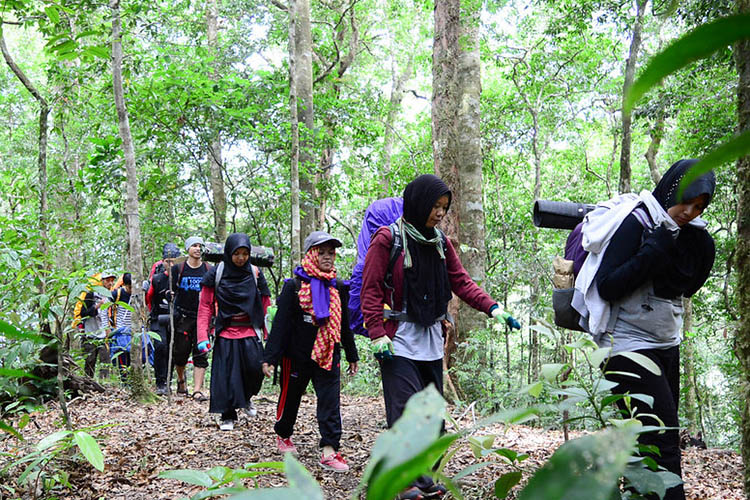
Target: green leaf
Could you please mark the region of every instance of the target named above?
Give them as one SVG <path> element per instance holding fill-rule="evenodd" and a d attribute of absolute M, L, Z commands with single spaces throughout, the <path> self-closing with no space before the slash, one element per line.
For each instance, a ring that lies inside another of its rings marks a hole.
<path fill-rule="evenodd" d="M 1 430 L 14 436 L 20 440 L 23 440 L 23 436 L 15 429 L 9 424 L 4 421 L 0 420 L 0 430 Z"/>
<path fill-rule="evenodd" d="M 630 89 L 624 104 L 624 111 L 629 112 L 643 95 L 667 76 L 694 61 L 707 57 L 716 51 L 743 39 L 750 37 L 750 14 L 742 14 L 722 18 L 710 23 L 704 24 L 691 31 L 673 43 L 654 57 L 643 72 Z"/>
<path fill-rule="evenodd" d="M 40 335 L 22 331 L 10 323 L 0 320 L 0 335 L 10 339 L 21 340 L 28 340 L 40 344 L 48 342 L 48 339 Z"/>
<path fill-rule="evenodd" d="M 739 158 L 750 154 L 750 131 L 746 131 L 705 155 L 696 163 L 690 167 L 683 177 L 680 183 L 677 199 L 681 199 L 683 191 L 695 180 L 702 175 L 716 168 L 731 162 Z"/>
<path fill-rule="evenodd" d="M 644 495 L 651 493 L 657 494 L 659 498 L 663 498 L 668 488 L 682 484 L 682 481 L 679 476 L 667 471 L 653 471 L 639 464 L 628 466 L 622 475 L 628 480 L 629 484 L 633 487 L 640 493 Z"/>
<path fill-rule="evenodd" d="M 321 488 L 309 472 L 291 454 L 287 454 L 284 461 L 286 474 L 290 487 L 297 490 L 305 492 L 305 498 L 312 500 L 323 500 L 324 497 Z"/>
<path fill-rule="evenodd" d="M 97 442 L 91 435 L 84 431 L 74 431 L 74 439 L 80 451 L 92 466 L 101 472 L 104 470 L 104 461 L 102 452 Z"/>
<path fill-rule="evenodd" d="M 497 454 L 507 459 L 508 463 L 512 463 L 517 459 L 518 453 L 514 450 L 507 448 L 499 448 L 490 451 Z"/>
<path fill-rule="evenodd" d="M 617 355 L 626 357 L 652 373 L 655 375 L 659 376 L 661 375 L 661 371 L 658 365 L 645 355 L 635 352 L 618 352 Z"/>
<path fill-rule="evenodd" d="M 606 347 L 604 348 L 600 348 L 593 352 L 590 356 L 589 361 L 593 367 L 599 367 L 604 360 L 608 358 L 611 352 L 611 347 Z"/>
<path fill-rule="evenodd" d="M 110 52 L 107 47 L 97 46 L 92 46 L 90 47 L 86 47 L 83 51 L 83 53 L 89 55 L 103 59 L 108 60 L 110 59 Z"/>
<path fill-rule="evenodd" d="M 506 498 L 511 489 L 521 481 L 522 477 L 522 473 L 519 471 L 512 471 L 501 476 L 495 483 L 494 491 L 496 499 L 502 499 Z"/>
<path fill-rule="evenodd" d="M 38 377 L 29 372 L 22 370 L 16 369 L 0 368 L 0 376 L 4 377 L 17 378 L 30 378 L 40 380 L 42 380 Z"/>
<path fill-rule="evenodd" d="M 520 393 L 527 393 L 533 397 L 538 398 L 541 393 L 543 389 L 543 382 L 539 381 L 535 383 L 528 385 L 521 389 Z"/>
<path fill-rule="evenodd" d="M 55 24 L 59 22 L 60 18 L 59 17 L 59 13 L 56 7 L 52 5 L 45 7 L 44 10 L 47 16 L 50 20 L 51 22 Z"/>
<path fill-rule="evenodd" d="M 550 382 L 555 380 L 558 375 L 568 364 L 562 363 L 551 363 L 542 365 L 541 370 L 541 377 Z"/>
<path fill-rule="evenodd" d="M 237 493 L 241 493 L 247 491 L 247 488 L 243 487 L 232 486 L 230 487 L 226 487 L 206 490 L 198 493 L 190 497 L 190 500 L 202 500 L 208 498 L 217 497 Z"/>
<path fill-rule="evenodd" d="M 636 441 L 635 434 L 631 429 L 611 429 L 569 441 L 558 448 L 546 464 L 534 474 L 518 497 L 521 500 L 543 499 L 548 500 L 559 500 L 573 498 L 584 498 L 588 500 L 603 500 L 611 498 L 612 492 L 616 490 L 618 480 L 626 466 Z"/>
<path fill-rule="evenodd" d="M 77 42 L 68 39 L 53 47 L 52 47 L 51 51 L 56 52 L 60 55 L 66 53 L 74 51 L 78 46 Z"/>
<path fill-rule="evenodd" d="M 466 467 L 457 473 L 452 479 L 454 481 L 458 481 L 463 478 L 470 475 L 479 470 L 489 465 L 496 464 L 496 462 L 492 461 L 482 462 L 470 465 Z"/>
<path fill-rule="evenodd" d="M 160 471 L 159 477 L 161 478 L 174 479 L 191 484 L 205 487 L 209 487 L 213 485 L 213 481 L 209 475 L 203 471 L 188 469 L 181 469 L 177 470 Z"/>
<path fill-rule="evenodd" d="M 37 443 L 36 448 L 39 452 L 49 448 L 57 443 L 71 434 L 71 431 L 65 430 L 61 430 L 47 436 L 41 440 Z"/>

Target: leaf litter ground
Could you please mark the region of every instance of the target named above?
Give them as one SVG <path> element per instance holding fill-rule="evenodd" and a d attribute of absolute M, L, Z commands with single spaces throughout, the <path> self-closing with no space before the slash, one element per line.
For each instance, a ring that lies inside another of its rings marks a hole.
<path fill-rule="evenodd" d="M 181 397 L 149 405 L 136 404 L 123 390 L 113 389 L 104 394 L 88 394 L 71 402 L 70 411 L 74 428 L 78 429 L 103 424 L 111 425 L 92 433 L 99 437 L 105 458 L 105 472 L 99 473 L 86 463 L 67 467 L 73 488 L 58 496 L 67 499 L 174 499 L 187 497 L 203 489 L 174 480 L 158 478 L 159 472 L 174 469 L 191 469 L 206 470 L 216 466 L 241 468 L 243 464 L 282 460 L 281 454 L 277 452 L 273 425 L 275 418 L 275 397 L 259 396 L 256 402 L 258 417 L 248 418 L 242 412 L 234 430 L 226 433 L 218 430 L 215 415 L 208 414 L 208 404 Z M 320 484 L 328 499 L 347 499 L 354 491 L 365 468 L 369 453 L 378 434 L 385 430 L 383 402 L 378 398 L 342 396 L 343 434 L 341 452 L 351 467 L 348 473 L 337 473 L 321 469 L 317 463 L 320 457 L 314 397 L 304 396 L 293 439 L 299 452 L 299 459 Z M 683 452 L 683 471 L 688 499 L 742 499 L 742 463 L 739 455 L 726 450 L 689 448 Z M 482 431 L 482 435 L 496 434 L 495 445 L 531 455 L 529 459 L 521 464 L 525 480 L 546 461 L 563 441 L 562 433 L 524 426 L 495 425 Z M 461 480 L 462 489 L 467 499 L 493 498 L 494 479 L 511 469 L 498 459 L 497 462 Z M 45 410 L 31 415 L 31 422 L 23 431 L 24 437 L 32 444 L 60 426 L 60 413 L 56 403 L 50 403 Z M 447 473 L 452 475 L 477 462 L 466 443 L 459 442 L 460 449 L 448 464 Z M 287 482 L 280 474 L 259 478 L 259 485 L 266 487 L 284 486 Z M 0 443 L 0 453 L 19 453 L 16 438 L 5 438 Z M 460 425 L 472 425 L 471 417 L 464 417 Z M 0 458 L 0 468 L 4 466 L 6 458 Z M 515 498 L 515 489 L 508 498 Z"/>

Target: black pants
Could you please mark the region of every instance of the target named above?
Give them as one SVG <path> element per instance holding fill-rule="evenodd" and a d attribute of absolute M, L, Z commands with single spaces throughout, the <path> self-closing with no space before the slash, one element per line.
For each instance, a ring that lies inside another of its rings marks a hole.
<path fill-rule="evenodd" d="M 82 343 L 82 348 L 86 355 L 84 370 L 87 377 L 94 378 L 97 360 L 102 364 L 101 373 L 102 377 L 109 377 L 109 372 L 108 367 L 110 362 L 109 349 L 105 344 L 103 339 L 93 339 L 86 338 Z"/>
<path fill-rule="evenodd" d="M 169 339 L 167 335 L 168 327 L 160 327 L 162 326 L 152 324 L 151 326 L 152 332 L 156 333 L 160 338 L 152 338 L 154 345 L 154 368 L 156 383 L 157 387 L 166 385 L 167 381 L 167 371 L 168 359 Z"/>
<path fill-rule="evenodd" d="M 197 318 L 186 316 L 183 315 L 175 325 L 176 332 L 173 349 L 173 366 L 185 366 L 192 354 L 193 363 L 195 368 L 208 368 L 208 354 L 200 352 L 197 347 Z"/>
<path fill-rule="evenodd" d="M 281 372 L 281 390 L 277 407 L 277 420 L 274 426 L 275 432 L 282 438 L 289 438 L 293 433 L 302 396 L 311 380 L 317 399 L 317 419 L 321 438 L 319 447 L 330 446 L 338 451 L 342 432 L 340 408 L 340 351 L 336 348 L 331 371 L 325 370 L 312 360 L 299 361 L 283 356 L 280 366 Z"/>
<path fill-rule="evenodd" d="M 639 408 L 636 414 L 645 413 L 653 413 L 661 419 L 666 427 L 675 427 L 679 425 L 678 412 L 680 389 L 680 361 L 679 346 L 666 349 L 651 349 L 637 351 L 657 364 L 661 370 L 661 375 L 655 375 L 638 364 L 623 356 L 615 356 L 609 360 L 605 371 L 617 371 L 637 374 L 640 378 L 618 375 L 606 375 L 607 379 L 619 384 L 611 391 L 619 395 L 627 392 L 645 394 L 654 397 L 653 408 L 644 407 L 644 403 L 637 401 Z M 679 447 L 679 430 L 669 430 L 662 433 L 652 432 L 641 434 L 638 440 L 640 444 L 658 446 L 661 456 L 650 455 L 658 464 L 671 472 L 681 476 L 681 451 Z M 664 500 L 685 500 L 684 487 L 681 485 L 667 490 Z M 660 425 L 655 419 L 646 416 L 638 418 L 645 425 Z M 625 407 L 621 400 L 617 405 L 624 411 Z"/>
<path fill-rule="evenodd" d="M 430 383 L 434 384 L 439 393 L 443 395 L 443 368 L 442 359 L 431 361 L 417 361 L 395 355 L 391 360 L 379 361 L 380 365 L 386 411 L 387 424 L 390 429 L 402 414 L 408 400 L 415 394 L 426 388 Z"/>
<path fill-rule="evenodd" d="M 248 337 L 236 339 L 229 339 L 219 336 L 216 341 L 213 353 L 211 372 L 209 413 L 222 413 L 222 420 L 237 420 L 236 408 L 245 408 L 252 397 L 260 391 L 264 376 L 262 371 L 263 347 L 258 337 Z"/>

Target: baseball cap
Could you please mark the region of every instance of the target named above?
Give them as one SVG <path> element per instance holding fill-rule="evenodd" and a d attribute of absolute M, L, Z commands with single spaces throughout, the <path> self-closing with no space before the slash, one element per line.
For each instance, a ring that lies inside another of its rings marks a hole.
<path fill-rule="evenodd" d="M 112 278 L 116 278 L 118 274 L 113 271 L 109 270 L 103 270 L 100 275 L 101 279 Z"/>
<path fill-rule="evenodd" d="M 305 253 L 311 248 L 322 244 L 327 242 L 331 242 L 335 248 L 342 246 L 342 242 L 336 238 L 327 233 L 323 231 L 314 231 L 307 236 L 304 241 L 304 251 Z"/>

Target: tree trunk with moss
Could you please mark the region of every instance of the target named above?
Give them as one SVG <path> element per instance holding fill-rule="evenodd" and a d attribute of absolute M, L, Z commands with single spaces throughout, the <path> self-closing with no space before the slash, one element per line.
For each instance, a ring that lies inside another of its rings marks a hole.
<path fill-rule="evenodd" d="M 438 0 L 434 9 L 435 30 L 433 50 L 433 79 L 432 122 L 435 171 L 452 190 L 452 203 L 442 227 L 454 245 L 462 262 L 472 279 L 481 286 L 484 282 L 486 257 L 484 223 L 480 106 L 481 84 L 478 29 L 481 4 L 473 0 Z M 463 341 L 471 330 L 484 327 L 486 316 L 454 298 L 451 310 L 456 315 L 457 343 Z M 450 367 L 456 344 L 446 343 L 446 356 Z"/>
<path fill-rule="evenodd" d="M 736 355 L 742 367 L 740 391 L 743 397 L 740 403 L 742 410 L 741 447 L 744 469 L 744 488 L 746 497 L 750 499 L 750 157 L 746 156 L 739 159 L 736 164 L 738 205 L 738 228 L 737 247 L 735 257 L 737 276 L 737 297 L 739 320 L 735 334 L 735 343 Z M 750 130 L 750 39 L 735 43 L 734 53 L 739 79 L 737 88 L 738 104 L 738 132 L 742 133 Z M 750 0 L 738 0 L 737 5 L 740 13 L 750 13 Z"/>
<path fill-rule="evenodd" d="M 114 98 L 126 170 L 126 184 L 125 217 L 128 240 L 127 268 L 131 272 L 133 285 L 130 304 L 133 308 L 132 319 L 131 364 L 131 387 L 133 396 L 139 399 L 150 399 L 152 394 L 147 384 L 141 356 L 141 333 L 144 329 L 146 318 L 143 289 L 140 285 L 144 277 L 139 214 L 138 174 L 132 137 L 124 94 L 122 75 L 123 50 L 119 0 L 110 0 L 110 7 L 112 14 L 112 69 Z"/>
<path fill-rule="evenodd" d="M 222 145 L 221 136 L 218 130 L 214 130 L 208 146 L 208 156 L 210 175 L 210 182 L 213 198 L 212 202 L 214 215 L 215 235 L 219 242 L 224 242 L 227 236 L 226 210 L 227 206 L 223 177 Z M 207 4 L 206 17 L 207 39 L 208 47 L 214 59 L 211 79 L 219 80 L 218 15 L 218 0 L 212 0 Z"/>

